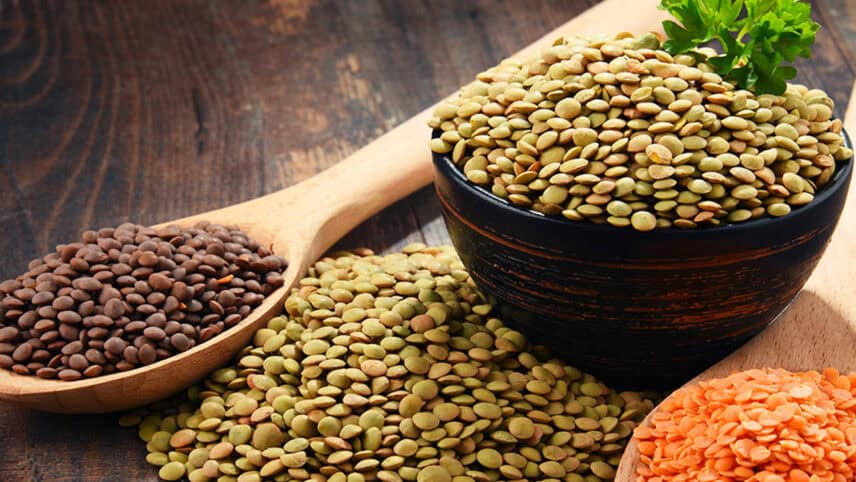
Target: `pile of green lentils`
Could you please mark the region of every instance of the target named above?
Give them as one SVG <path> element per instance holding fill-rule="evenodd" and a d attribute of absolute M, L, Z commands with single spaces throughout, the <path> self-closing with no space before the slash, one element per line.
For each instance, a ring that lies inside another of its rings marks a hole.
<path fill-rule="evenodd" d="M 724 80 L 705 62 L 715 51 L 707 49 L 675 57 L 661 49 L 658 38 L 650 34 L 639 37 L 623 34 L 610 39 L 560 38 L 538 57 L 527 61 L 508 59 L 478 75 L 477 79 L 438 106 L 428 124 L 440 134 L 429 142 L 435 153 L 448 154 L 470 181 L 515 205 L 552 216 L 647 231 L 657 228 L 691 228 L 737 223 L 765 216 L 782 216 L 812 201 L 816 192 L 832 179 L 837 162 L 852 158 L 852 151 L 844 146 L 841 120 L 832 118 L 834 102 L 821 90 L 790 84 L 784 95 L 755 95 Z"/>
<path fill-rule="evenodd" d="M 418 244 L 388 256 L 346 253 L 318 261 L 285 301 L 286 316 L 274 318 L 258 332 L 232 365 L 215 371 L 200 385 L 189 389 L 185 398 L 164 402 L 121 417 L 121 425 L 138 427 L 139 435 L 148 445 L 147 462 L 160 467 L 159 476 L 166 480 L 236 482 L 306 480 L 336 482 L 382 481 L 457 482 L 520 480 L 587 482 L 613 480 L 622 451 L 636 424 L 654 407 L 647 395 L 632 392 L 616 393 L 591 376 L 549 356 L 544 349 L 530 346 L 521 333 L 507 327 L 495 316 L 450 247 L 433 248 Z"/>

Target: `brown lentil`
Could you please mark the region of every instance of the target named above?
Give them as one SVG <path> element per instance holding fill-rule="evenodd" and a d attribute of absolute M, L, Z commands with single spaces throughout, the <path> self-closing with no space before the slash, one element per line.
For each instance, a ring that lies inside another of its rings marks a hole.
<path fill-rule="evenodd" d="M 133 369 L 187 350 L 217 335 L 238 323 L 271 292 L 283 284 L 282 271 L 288 264 L 235 227 L 201 222 L 190 229 L 171 226 L 152 228 L 127 223 L 116 227 L 84 232 L 79 241 L 57 246 L 54 252 L 30 262 L 27 272 L 0 284 L 0 340 L 5 348 L 0 355 L 0 368 L 10 369 L 19 374 L 70 381 Z"/>

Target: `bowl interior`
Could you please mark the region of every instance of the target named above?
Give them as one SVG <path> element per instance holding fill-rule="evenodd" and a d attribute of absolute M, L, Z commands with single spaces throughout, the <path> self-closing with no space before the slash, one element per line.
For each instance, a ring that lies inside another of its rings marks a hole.
<path fill-rule="evenodd" d="M 482 187 L 471 183 L 448 155 L 441 155 L 434 153 L 434 164 L 440 167 L 439 172 L 459 183 L 474 196 L 498 207 L 511 216 L 521 216 L 544 223 L 544 229 L 564 229 L 568 224 L 579 230 L 580 234 L 630 232 L 643 235 L 656 233 L 665 236 L 679 238 L 691 238 L 708 236 L 717 232 L 762 229 L 766 226 L 778 223 L 785 223 L 792 219 L 791 214 L 796 214 L 831 196 L 834 189 L 840 189 L 842 184 L 848 184 L 842 180 L 849 180 L 853 167 L 853 157 L 836 162 L 836 170 L 828 184 L 816 194 L 814 200 L 805 206 L 795 209 L 788 215 L 780 217 L 764 217 L 746 222 L 696 229 L 657 229 L 650 233 L 639 233 L 634 230 L 617 228 L 610 225 L 603 225 L 586 222 L 574 222 L 558 217 L 552 217 L 531 209 L 516 206 L 507 200 L 499 197 Z M 846 130 L 842 130 L 844 145 L 852 149 L 853 145 L 850 137 Z M 432 138 L 440 137 L 441 131 L 435 129 L 432 133 Z"/>

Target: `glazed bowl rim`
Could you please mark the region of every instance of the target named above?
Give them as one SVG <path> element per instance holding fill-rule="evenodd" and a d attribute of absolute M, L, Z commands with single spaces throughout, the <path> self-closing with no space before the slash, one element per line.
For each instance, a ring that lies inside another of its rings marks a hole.
<path fill-rule="evenodd" d="M 692 238 L 731 233 L 735 233 L 768 228 L 795 221 L 799 217 L 793 214 L 806 213 L 820 206 L 839 189 L 849 189 L 849 183 L 844 182 L 851 174 L 856 154 L 842 161 L 836 161 L 836 171 L 829 183 L 816 194 L 813 200 L 806 205 L 795 209 L 790 214 L 778 217 L 766 216 L 740 223 L 730 223 L 723 226 L 707 227 L 696 229 L 682 229 L 676 228 L 658 229 L 648 232 L 641 232 L 634 229 L 620 228 L 606 224 L 596 224 L 589 222 L 575 222 L 559 217 L 551 217 L 531 209 L 519 207 L 495 195 L 484 188 L 471 183 L 451 159 L 449 155 L 432 152 L 436 169 L 453 182 L 462 186 L 467 193 L 477 197 L 511 216 L 520 216 L 534 222 L 540 222 L 558 229 L 576 229 L 594 234 L 623 233 L 631 232 L 640 235 L 648 235 L 654 233 L 659 236 L 679 238 Z M 841 132 L 844 139 L 844 146 L 852 148 L 852 143 L 847 131 L 843 128 Z M 432 129 L 432 138 L 439 137 L 441 132 L 437 129 Z"/>

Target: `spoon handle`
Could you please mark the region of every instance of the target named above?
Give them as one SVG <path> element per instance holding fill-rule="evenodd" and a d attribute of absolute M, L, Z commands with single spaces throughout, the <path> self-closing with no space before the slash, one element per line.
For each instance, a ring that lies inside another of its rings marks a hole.
<path fill-rule="evenodd" d="M 426 110 L 406 121 L 359 150 L 346 159 L 309 179 L 294 188 L 300 198 L 292 215 L 311 216 L 311 222 L 306 222 L 307 236 L 312 235 L 314 241 L 307 258 L 311 260 L 315 259 L 349 231 L 380 210 L 431 182 L 431 155 L 428 145 L 430 130 L 426 123 L 431 111 Z"/>
<path fill-rule="evenodd" d="M 309 179 L 287 189 L 241 204 L 241 215 L 253 222 L 266 225 L 271 229 L 271 233 L 283 243 L 302 242 L 307 260 L 315 259 L 346 233 L 373 214 L 431 181 L 431 155 L 428 145 L 430 130 L 426 124 L 434 105 L 413 117 L 356 152 L 340 163 Z M 659 29 L 660 21 L 667 15 L 655 8 L 659 0 L 608 0 L 589 9 L 538 40 L 516 54 L 526 56 L 536 53 L 560 36 L 569 34 L 632 31 L 638 33 Z"/>

